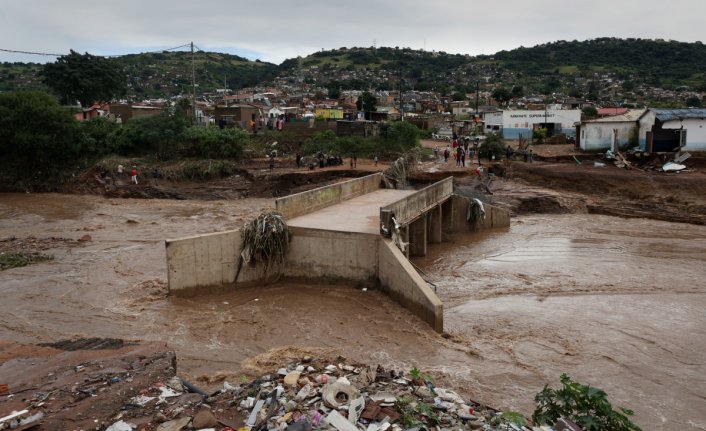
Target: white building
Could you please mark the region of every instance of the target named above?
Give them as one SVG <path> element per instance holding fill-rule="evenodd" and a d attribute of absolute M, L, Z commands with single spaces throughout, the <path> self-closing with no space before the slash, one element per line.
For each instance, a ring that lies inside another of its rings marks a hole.
<path fill-rule="evenodd" d="M 575 125 L 581 121 L 581 110 L 546 109 L 548 110 L 507 110 L 484 113 L 485 128 L 486 132 L 497 131 L 502 131 L 504 139 L 518 139 L 520 135 L 530 138 L 533 130 L 536 128 L 544 128 L 548 129 L 548 136 L 552 136 L 564 133 L 569 136 L 575 136 Z"/>
<path fill-rule="evenodd" d="M 669 152 L 676 151 L 681 146 L 683 150 L 700 151 L 706 151 L 706 109 L 700 108 L 689 108 L 685 109 L 649 109 L 639 118 L 639 142 L 640 148 L 648 152 Z"/>
<path fill-rule="evenodd" d="M 645 110 L 639 110 L 629 111 L 624 114 L 592 120 L 583 121 L 580 126 L 578 140 L 580 148 L 588 151 L 612 149 L 614 151 L 628 146 L 632 139 L 637 144 L 638 122 L 639 118 L 644 114 Z M 614 145 L 618 145 L 616 149 Z"/>

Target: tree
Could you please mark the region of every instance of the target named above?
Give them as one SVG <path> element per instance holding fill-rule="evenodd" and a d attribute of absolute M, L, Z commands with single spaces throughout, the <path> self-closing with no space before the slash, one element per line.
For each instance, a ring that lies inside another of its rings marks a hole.
<path fill-rule="evenodd" d="M 415 147 L 419 144 L 419 129 L 411 123 L 403 121 L 395 121 L 397 122 L 383 123 L 380 128 L 380 139 L 386 151 L 403 152 Z"/>
<path fill-rule="evenodd" d="M 696 96 L 690 96 L 692 97 L 688 97 L 685 101 L 686 106 L 689 107 L 701 107 L 701 100 Z"/>
<path fill-rule="evenodd" d="M 582 112 L 583 116 L 587 119 L 591 119 L 596 118 L 598 117 L 598 113 L 595 107 L 591 106 L 587 106 L 582 109 Z"/>
<path fill-rule="evenodd" d="M 178 145 L 183 141 L 183 134 L 189 125 L 191 121 L 182 110 L 178 109 L 173 113 L 165 112 L 159 115 L 132 119 L 109 137 L 111 150 L 119 154 L 126 155 L 154 154 L 159 159 L 167 159 L 177 156 Z"/>
<path fill-rule="evenodd" d="M 328 88 L 328 97 L 331 99 L 339 99 L 341 94 L 340 89 L 339 83 L 337 82 L 333 82 L 328 85 L 327 90 Z"/>
<path fill-rule="evenodd" d="M 466 96 L 464 93 L 457 91 L 453 93 L 452 98 L 453 101 L 461 101 L 466 100 Z"/>
<path fill-rule="evenodd" d="M 362 96 L 358 98 L 356 105 L 358 110 L 366 112 L 375 112 L 376 110 L 377 100 L 374 95 L 367 91 L 362 94 Z"/>
<path fill-rule="evenodd" d="M 84 107 L 98 101 L 109 101 L 115 97 L 121 96 L 126 93 L 126 78 L 121 73 L 116 63 L 112 60 L 86 53 L 82 55 L 72 50 L 69 54 L 58 58 L 56 62 L 46 64 L 41 72 L 44 83 L 55 91 L 64 104 L 74 104 L 77 100 Z"/>
<path fill-rule="evenodd" d="M 511 91 L 512 97 L 517 98 L 523 97 L 524 95 L 524 90 L 522 86 L 518 85 L 514 86 L 513 86 Z"/>
<path fill-rule="evenodd" d="M 13 165 L 20 169 L 26 169 L 34 173 L 40 170 L 54 173 L 59 171 L 63 163 L 73 160 L 78 154 L 77 123 L 68 109 L 59 105 L 54 97 L 43 92 L 28 91 L 0 94 L 0 158 L 14 161 Z"/>
<path fill-rule="evenodd" d="M 511 100 L 512 96 L 510 91 L 506 88 L 502 87 L 497 87 L 499 88 L 494 89 L 491 95 L 491 97 L 495 100 L 500 103 L 505 103 Z"/>

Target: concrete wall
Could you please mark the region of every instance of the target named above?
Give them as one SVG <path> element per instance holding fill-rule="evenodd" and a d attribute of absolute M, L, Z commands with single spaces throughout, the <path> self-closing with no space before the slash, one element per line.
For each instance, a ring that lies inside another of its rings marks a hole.
<path fill-rule="evenodd" d="M 472 225 L 466 221 L 467 212 L 471 199 L 462 196 L 454 195 L 452 198 L 452 208 L 450 218 L 450 225 L 444 227 L 447 232 L 470 230 L 474 229 Z M 480 229 L 486 229 L 510 226 L 510 211 L 487 204 L 484 204 L 485 218 Z"/>
<path fill-rule="evenodd" d="M 433 291 L 417 272 L 401 251 L 395 246 L 391 240 L 380 237 L 379 242 L 379 280 L 384 291 L 392 298 L 416 315 L 429 324 L 438 332 L 443 332 L 443 304 Z"/>
<path fill-rule="evenodd" d="M 663 129 L 679 129 L 682 127 L 687 131 L 686 144 L 683 150 L 698 151 L 706 151 L 706 120 L 700 119 L 689 118 L 681 121 L 668 121 L 663 124 Z"/>
<path fill-rule="evenodd" d="M 377 247 L 378 235 L 365 234 L 292 227 L 292 239 L 287 253 L 284 274 L 288 277 L 322 278 L 352 280 L 374 280 L 377 275 L 378 260 Z"/>
<path fill-rule="evenodd" d="M 383 176 L 380 172 L 368 176 L 347 181 L 280 198 L 276 200 L 276 209 L 288 219 L 313 212 L 338 203 L 376 190 L 380 188 Z"/>
<path fill-rule="evenodd" d="M 638 126 L 636 122 L 586 122 L 581 125 L 581 135 L 579 139 L 580 148 L 584 150 L 606 150 L 611 148 L 614 140 L 614 134 L 613 130 L 617 129 L 617 137 L 619 148 L 626 148 L 632 135 L 637 133 Z"/>
<path fill-rule="evenodd" d="M 168 285 L 170 293 L 181 296 L 189 296 L 204 288 L 215 287 L 221 287 L 235 282 L 235 277 L 240 257 L 241 233 L 240 229 L 195 236 L 174 240 L 165 240 L 168 277 Z M 244 263 L 238 278 L 238 282 L 251 282 L 264 279 L 264 272 L 262 267 Z"/>
<path fill-rule="evenodd" d="M 381 222 L 388 227 L 390 215 L 394 214 L 396 219 L 399 224 L 405 224 L 417 218 L 424 213 L 445 200 L 453 194 L 453 177 L 449 177 L 414 193 L 398 201 L 381 208 L 380 211 L 380 218 Z"/>

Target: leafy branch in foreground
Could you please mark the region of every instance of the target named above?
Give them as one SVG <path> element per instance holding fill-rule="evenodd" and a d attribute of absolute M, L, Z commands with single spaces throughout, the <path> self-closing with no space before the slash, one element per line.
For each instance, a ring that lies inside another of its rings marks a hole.
<path fill-rule="evenodd" d="M 553 389 L 546 386 L 534 397 L 537 407 L 532 416 L 533 421 L 539 425 L 544 424 L 553 425 L 562 417 L 569 418 L 588 431 L 642 431 L 627 417 L 635 415 L 633 411 L 625 408 L 620 408 L 620 412 L 615 411 L 607 398 L 607 394 L 603 390 L 585 385 L 572 381 L 568 375 L 562 374 L 560 378 L 563 387 L 559 389 Z"/>

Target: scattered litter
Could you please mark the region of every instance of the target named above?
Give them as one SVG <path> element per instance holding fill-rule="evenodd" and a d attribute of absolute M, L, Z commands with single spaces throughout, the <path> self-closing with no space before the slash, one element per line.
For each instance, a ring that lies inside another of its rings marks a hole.
<path fill-rule="evenodd" d="M 30 411 L 26 409 L 18 412 L 13 412 L 10 414 L 4 417 L 0 418 L 0 424 L 21 416 L 29 412 Z"/>
<path fill-rule="evenodd" d="M 691 157 L 691 154 L 687 152 L 685 152 L 680 155 L 675 155 L 675 157 L 674 162 L 680 164 Z"/>
<path fill-rule="evenodd" d="M 677 172 L 686 169 L 685 165 L 672 162 L 666 162 L 662 167 L 662 171 L 667 172 Z"/>
<path fill-rule="evenodd" d="M 151 397 L 143 395 L 139 395 L 130 399 L 130 404 L 136 405 L 142 407 L 143 407 L 148 403 L 153 400 L 157 398 L 155 397 Z"/>
<path fill-rule="evenodd" d="M 161 394 L 159 396 L 160 399 L 164 399 L 174 397 L 181 395 L 181 393 L 176 391 L 172 389 L 167 386 L 163 386 L 159 388 L 161 390 Z"/>
<path fill-rule="evenodd" d="M 141 418 L 153 417 L 158 425 L 156 431 L 182 431 L 187 425 L 191 429 L 203 431 L 395 431 L 482 430 L 486 431 L 515 430 L 510 423 L 504 422 L 500 412 L 464 398 L 454 391 L 437 387 L 430 381 L 422 382 L 409 373 L 347 363 L 343 357 L 331 364 L 310 357 L 281 367 L 273 367 L 269 373 L 237 385 L 223 381 L 222 387 L 209 395 L 189 382 L 175 376 L 165 383 L 155 382 L 147 388 L 129 388 L 139 394 L 129 399 L 120 413 L 110 419 L 107 431 L 133 431 Z M 51 393 L 34 393 L 31 417 L 29 408 L 0 419 L 0 429 L 27 429 L 47 420 L 36 402 L 51 398 Z M 76 391 L 89 396 L 100 391 L 87 387 Z M 121 386 L 104 385 L 105 390 L 123 391 Z M 127 380 L 129 375 L 122 375 L 122 382 Z M 109 374 L 102 382 L 109 383 Z"/>
<path fill-rule="evenodd" d="M 126 422 L 122 420 L 119 421 L 114 423 L 109 427 L 105 430 L 108 431 L 132 431 L 132 426 Z"/>
<path fill-rule="evenodd" d="M 596 161 L 594 163 L 594 167 L 606 167 L 606 164 L 602 162 Z"/>

